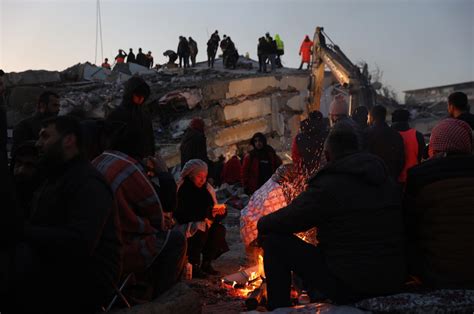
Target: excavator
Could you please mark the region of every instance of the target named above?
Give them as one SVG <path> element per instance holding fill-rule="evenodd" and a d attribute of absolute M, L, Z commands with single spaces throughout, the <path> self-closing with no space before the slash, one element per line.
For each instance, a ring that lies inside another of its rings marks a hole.
<path fill-rule="evenodd" d="M 308 107 L 308 112 L 320 109 L 320 105 L 323 86 L 325 67 L 326 66 L 330 69 L 334 76 L 343 88 L 348 91 L 349 97 L 349 110 L 350 114 L 357 106 L 366 106 L 369 110 L 375 105 L 376 95 L 375 91 L 370 82 L 367 66 L 365 63 L 362 71 L 358 66 L 354 65 L 338 46 L 334 44 L 324 31 L 323 27 L 317 26 L 315 32 L 313 41 L 312 62 L 312 69 L 309 100 Z M 326 44 L 326 38 L 328 38 L 331 44 Z"/>

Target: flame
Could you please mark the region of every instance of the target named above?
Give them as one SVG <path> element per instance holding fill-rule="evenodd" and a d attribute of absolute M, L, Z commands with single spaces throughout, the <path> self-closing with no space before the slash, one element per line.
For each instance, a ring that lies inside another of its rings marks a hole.
<path fill-rule="evenodd" d="M 258 270 L 259 276 L 265 278 L 264 266 L 263 261 L 263 257 L 260 253 L 258 256 Z"/>

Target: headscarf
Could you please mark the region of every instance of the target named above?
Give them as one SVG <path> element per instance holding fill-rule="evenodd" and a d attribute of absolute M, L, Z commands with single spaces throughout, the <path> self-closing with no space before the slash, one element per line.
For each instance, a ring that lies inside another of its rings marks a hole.
<path fill-rule="evenodd" d="M 189 127 L 195 130 L 202 132 L 204 132 L 205 123 L 204 122 L 201 118 L 197 117 L 196 117 L 192 119 L 189 125 Z"/>
<path fill-rule="evenodd" d="M 180 176 L 178 180 L 177 186 L 178 190 L 182 184 L 183 184 L 186 177 L 194 175 L 202 171 L 208 172 L 208 167 L 206 163 L 200 159 L 191 159 L 185 164 L 181 172 Z"/>
<path fill-rule="evenodd" d="M 469 124 L 461 120 L 451 118 L 447 118 L 438 123 L 433 129 L 431 134 L 429 146 L 429 155 L 431 159 L 436 153 L 454 153 L 469 154 L 472 150 L 472 132 Z"/>

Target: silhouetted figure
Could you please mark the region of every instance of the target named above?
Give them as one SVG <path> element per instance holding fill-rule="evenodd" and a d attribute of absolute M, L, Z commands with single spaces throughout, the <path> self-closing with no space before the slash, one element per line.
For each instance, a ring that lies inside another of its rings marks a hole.
<path fill-rule="evenodd" d="M 142 48 L 139 48 L 139 51 L 136 57 L 136 63 L 142 66 L 145 66 L 146 68 L 146 61 L 147 63 L 146 55 L 142 52 Z"/>
<path fill-rule="evenodd" d="M 179 67 L 183 67 L 185 68 L 189 67 L 189 63 L 190 49 L 189 44 L 186 38 L 182 36 L 179 37 L 179 42 L 177 50 L 177 52 L 179 59 Z"/>
<path fill-rule="evenodd" d="M 192 37 L 189 37 L 189 45 L 190 55 L 192 67 L 194 67 L 196 64 L 196 57 L 198 53 L 198 49 L 197 42 L 192 39 Z"/>
<path fill-rule="evenodd" d="M 208 66 L 209 67 L 214 67 L 214 63 L 216 54 L 219 46 L 220 40 L 217 29 L 212 35 L 210 39 L 208 40 L 207 45 Z"/>
<path fill-rule="evenodd" d="M 130 48 L 129 51 L 127 58 L 127 63 L 136 63 L 136 58 L 132 48 Z"/>
<path fill-rule="evenodd" d="M 124 50 L 120 49 L 118 51 L 117 57 L 116 55 L 115 60 L 116 64 L 123 64 L 125 61 L 125 57 L 126 59 L 127 55 Z"/>
<path fill-rule="evenodd" d="M 111 68 L 111 66 L 108 62 L 108 58 L 105 58 L 104 62 L 100 65 L 102 66 L 100 67 L 108 69 L 110 70 Z"/>

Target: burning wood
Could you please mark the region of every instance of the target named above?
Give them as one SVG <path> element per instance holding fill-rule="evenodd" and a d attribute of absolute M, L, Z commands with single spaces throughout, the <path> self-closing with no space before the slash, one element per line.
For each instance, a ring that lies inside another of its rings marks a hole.
<path fill-rule="evenodd" d="M 248 297 L 245 301 L 245 305 L 246 305 L 248 311 L 256 310 L 259 305 L 265 305 L 267 300 L 267 297 L 266 284 L 265 280 L 262 280 L 262 282 L 260 286 L 250 293 L 249 293 Z"/>

